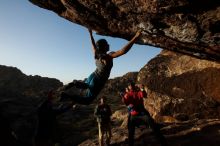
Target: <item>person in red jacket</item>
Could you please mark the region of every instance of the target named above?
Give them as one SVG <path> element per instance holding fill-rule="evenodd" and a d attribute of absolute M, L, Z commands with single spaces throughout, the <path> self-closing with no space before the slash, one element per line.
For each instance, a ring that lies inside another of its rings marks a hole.
<path fill-rule="evenodd" d="M 159 127 L 157 126 L 155 122 L 151 117 L 148 111 L 145 109 L 144 104 L 144 98 L 148 97 L 147 96 L 147 94 L 145 90 L 143 85 L 139 85 L 137 88 L 134 83 L 130 83 L 128 86 L 129 91 L 128 91 L 123 94 L 123 98 L 122 101 L 127 105 L 128 111 L 128 138 L 129 146 L 133 146 L 134 145 L 134 141 L 135 127 L 136 127 L 142 124 L 146 125 L 147 127 L 149 126 L 153 131 L 155 135 L 155 136 L 160 142 L 162 146 L 166 146 L 167 144 L 166 140 L 160 131 Z"/>

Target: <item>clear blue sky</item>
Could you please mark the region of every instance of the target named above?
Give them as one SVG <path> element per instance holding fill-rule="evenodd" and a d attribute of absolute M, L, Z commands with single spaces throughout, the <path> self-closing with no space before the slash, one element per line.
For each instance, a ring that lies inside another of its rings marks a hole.
<path fill-rule="evenodd" d="M 88 33 L 86 28 L 68 21 L 60 17 L 56 14 L 50 11 L 38 7 L 32 4 L 27 0 L 0 0 L 0 64 L 19 68 L 21 71 L 27 75 L 38 75 L 46 77 L 56 78 L 65 83 L 67 83 L 75 79 L 85 79 L 89 74 L 95 70 L 95 65 L 91 48 L 91 44 Z M 114 66 L 111 73 L 111 78 L 123 75 L 128 72 L 133 71 L 139 71 L 149 60 L 157 55 L 161 50 L 158 48 L 140 45 L 134 45 L 128 53 L 118 58 L 114 59 Z M 123 47 L 128 41 L 118 38 L 106 37 L 94 34 L 95 39 L 105 38 L 110 43 L 110 50 L 115 51 Z"/>

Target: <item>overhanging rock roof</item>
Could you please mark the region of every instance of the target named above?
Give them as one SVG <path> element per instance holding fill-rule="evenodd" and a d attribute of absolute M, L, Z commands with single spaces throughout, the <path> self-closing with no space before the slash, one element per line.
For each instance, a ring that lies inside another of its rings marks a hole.
<path fill-rule="evenodd" d="M 194 1 L 182 0 L 126 0 L 28 0 L 37 5 L 46 9 L 51 10 L 68 20 L 81 25 L 95 30 L 98 34 L 103 35 L 123 38 L 129 40 L 135 33 L 139 29 L 143 29 L 143 33 L 137 43 L 140 44 L 153 46 L 186 54 L 203 59 L 214 60 L 220 62 L 220 1 L 216 0 L 192 0 Z"/>

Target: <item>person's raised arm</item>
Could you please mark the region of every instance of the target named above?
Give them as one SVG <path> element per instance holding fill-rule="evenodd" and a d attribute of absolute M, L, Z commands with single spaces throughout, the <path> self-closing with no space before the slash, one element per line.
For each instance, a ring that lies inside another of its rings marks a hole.
<path fill-rule="evenodd" d="M 96 52 L 96 46 L 95 41 L 92 34 L 92 30 L 91 29 L 87 29 L 89 30 L 90 37 L 92 44 L 92 50 L 95 55 Z"/>
<path fill-rule="evenodd" d="M 141 34 L 141 30 L 140 30 L 138 31 L 137 31 L 134 37 L 121 49 L 113 53 L 109 54 L 112 58 L 115 58 L 125 54 L 129 51 L 138 38 Z"/>

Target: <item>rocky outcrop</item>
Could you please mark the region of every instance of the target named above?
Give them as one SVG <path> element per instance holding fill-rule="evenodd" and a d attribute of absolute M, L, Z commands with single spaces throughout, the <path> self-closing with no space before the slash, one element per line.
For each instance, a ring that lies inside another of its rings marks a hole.
<path fill-rule="evenodd" d="M 220 59 L 220 8 L 220 1 L 216 0 L 195 0 L 191 1 L 185 0 L 128 0 L 130 1 L 124 0 L 76 0 L 72 1 L 68 0 L 28 0 L 43 8 L 51 10 L 68 20 L 94 30 L 99 34 L 108 36 L 124 38 L 128 40 L 134 35 L 137 30 L 143 29 L 143 33 L 137 43 L 141 44 L 154 46 L 173 51 L 191 55 L 196 57 L 219 61 Z"/>
<path fill-rule="evenodd" d="M 46 77 L 41 77 L 37 75 L 35 76 L 28 76 L 24 74 L 18 69 L 14 67 L 11 67 L 0 65 L 0 89 L 1 91 L 8 90 L 11 92 L 18 92 L 16 93 L 22 94 L 26 96 L 39 96 L 44 94 L 44 92 L 47 92 L 52 89 L 56 89 L 64 84 L 59 81 L 59 80 Z"/>
<path fill-rule="evenodd" d="M 143 84 L 147 86 L 148 95 L 148 99 L 146 101 L 146 106 L 152 115 L 156 116 L 159 115 L 163 115 L 175 117 L 178 119 L 187 120 L 190 118 L 218 118 L 220 113 L 220 88 L 219 84 L 220 80 L 220 64 L 208 61 L 196 59 L 188 56 L 174 53 L 167 51 L 163 51 L 162 53 L 152 60 L 140 70 L 138 77 L 138 82 Z"/>
<path fill-rule="evenodd" d="M 41 107 L 45 104 L 48 98 L 47 96 L 49 91 L 52 89 L 55 89 L 63 85 L 59 80 L 55 79 L 45 78 L 38 76 L 27 76 L 17 69 L 18 68 L 4 66 L 0 65 L 0 129 L 1 129 L 0 133 L 1 141 L 4 145 L 9 146 L 15 145 L 17 143 L 16 139 L 22 143 L 30 145 L 35 138 L 36 134 L 40 128 L 41 123 L 40 112 Z M 54 115 L 49 114 L 45 116 L 50 117 Z M 44 130 L 47 131 L 48 127 L 44 127 Z"/>

